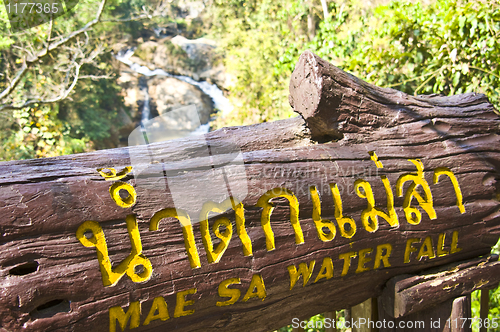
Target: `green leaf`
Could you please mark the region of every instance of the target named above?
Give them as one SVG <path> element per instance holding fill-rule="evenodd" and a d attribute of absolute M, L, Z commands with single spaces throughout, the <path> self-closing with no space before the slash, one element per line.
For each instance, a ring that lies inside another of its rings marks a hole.
<path fill-rule="evenodd" d="M 470 36 L 471 38 L 475 35 L 475 31 L 477 27 L 478 23 L 477 19 L 475 17 L 471 22 Z"/>
<path fill-rule="evenodd" d="M 459 19 L 459 27 L 462 29 L 465 25 L 466 20 L 467 20 L 466 16 L 460 16 Z"/>
<path fill-rule="evenodd" d="M 458 71 L 457 70 L 453 76 L 453 86 L 456 87 L 457 87 L 457 86 L 460 82 L 460 72 Z"/>

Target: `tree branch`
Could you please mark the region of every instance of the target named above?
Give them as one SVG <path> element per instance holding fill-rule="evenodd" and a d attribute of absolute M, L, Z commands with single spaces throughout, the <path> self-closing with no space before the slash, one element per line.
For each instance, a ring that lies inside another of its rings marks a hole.
<path fill-rule="evenodd" d="M 95 18 L 89 22 L 83 27 L 80 29 L 72 32 L 65 37 L 53 43 L 49 43 L 49 45 L 35 55 L 28 57 L 24 58 L 22 67 L 19 69 L 14 78 L 7 87 L 7 88 L 0 93 L 0 100 L 4 99 L 12 93 L 12 92 L 17 86 L 28 70 L 32 65 L 46 56 L 52 51 L 60 47 L 81 34 L 87 31 L 100 21 L 102 13 L 106 4 L 107 0 L 103 0 L 100 4 Z M 0 111 L 6 109 L 14 109 L 9 105 L 0 106 Z M 28 101 L 23 104 L 32 104 Z"/>
<path fill-rule="evenodd" d="M 113 77 L 114 76 L 106 75 L 82 75 L 81 74 L 80 79 L 88 78 L 94 80 L 105 79 L 109 79 Z"/>
<path fill-rule="evenodd" d="M 26 61 L 24 61 L 22 66 L 20 70 L 17 73 L 13 80 L 11 81 L 6 89 L 0 93 L 0 100 L 4 99 L 6 97 L 13 91 L 20 81 L 25 74 L 28 68 Z"/>
<path fill-rule="evenodd" d="M 330 20 L 329 19 L 328 5 L 326 1 L 327 0 L 321 0 L 322 7 L 323 11 L 324 19 L 326 21 Z"/>
<path fill-rule="evenodd" d="M 18 110 L 36 104 L 42 104 L 51 103 L 55 102 L 60 101 L 68 97 L 69 93 L 74 89 L 79 78 L 79 72 L 82 64 L 75 63 L 75 72 L 73 80 L 71 84 L 67 89 L 63 89 L 59 95 L 59 96 L 49 99 L 44 99 L 38 98 L 29 100 L 20 105 L 9 104 L 5 104 L 0 106 L 0 111 L 11 109 L 9 110 Z"/>

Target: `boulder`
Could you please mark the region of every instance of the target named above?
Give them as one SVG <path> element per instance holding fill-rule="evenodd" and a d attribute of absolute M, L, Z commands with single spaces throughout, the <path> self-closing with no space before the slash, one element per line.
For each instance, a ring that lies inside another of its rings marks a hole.
<path fill-rule="evenodd" d="M 210 115 L 213 111 L 213 104 L 211 98 L 205 94 L 198 88 L 188 83 L 179 80 L 175 78 L 158 76 L 148 79 L 149 93 L 151 100 L 151 106 L 154 114 L 154 108 L 159 115 L 166 116 L 170 113 L 175 114 L 174 110 L 190 105 L 195 105 L 198 111 L 201 124 L 205 124 L 210 120 Z M 191 125 L 187 125 L 188 128 L 193 126 Z"/>
<path fill-rule="evenodd" d="M 195 105 L 199 113 L 201 124 L 205 124 L 210 120 L 210 115 L 213 111 L 213 103 L 211 98 L 205 94 L 197 87 L 172 77 L 158 76 L 147 78 L 148 92 L 150 100 L 151 116 L 163 115 L 170 112 L 188 105 Z M 130 114 L 137 126 L 141 118 L 140 114 L 142 109 L 144 98 L 144 93 L 140 90 L 139 79 L 140 75 L 130 70 L 121 70 L 118 82 L 123 89 L 122 93 L 125 101 L 125 105 L 130 108 Z M 191 127 L 191 124 L 186 124 L 186 127 Z"/>
<path fill-rule="evenodd" d="M 221 88 L 227 88 L 230 84 L 226 74 L 225 69 L 216 51 L 216 42 L 206 38 L 200 38 L 191 40 L 179 35 L 172 38 L 166 37 L 156 41 L 152 40 L 143 43 L 136 49 L 134 57 L 130 58 L 136 63 L 146 66 L 151 69 L 162 69 L 171 74 L 187 76 L 197 81 L 204 80 L 215 84 Z"/>

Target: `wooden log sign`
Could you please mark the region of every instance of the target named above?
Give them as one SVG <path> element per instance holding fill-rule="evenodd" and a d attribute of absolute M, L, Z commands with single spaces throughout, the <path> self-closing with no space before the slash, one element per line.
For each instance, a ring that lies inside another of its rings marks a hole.
<path fill-rule="evenodd" d="M 301 56 L 290 81 L 290 103 L 300 117 L 245 127 L 224 128 L 202 136 L 62 157 L 0 163 L 0 331 L 269 331 L 292 323 L 293 317 L 304 319 L 319 313 L 349 307 L 381 294 L 384 285 L 390 278 L 488 254 L 500 235 L 499 189 L 500 149 L 500 120 L 484 95 L 472 93 L 453 96 L 410 96 L 395 90 L 375 87 L 337 68 L 308 51 Z"/>

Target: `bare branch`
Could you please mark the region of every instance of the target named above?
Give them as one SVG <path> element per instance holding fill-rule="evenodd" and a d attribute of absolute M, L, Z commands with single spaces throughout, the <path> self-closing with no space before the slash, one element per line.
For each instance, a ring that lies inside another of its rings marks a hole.
<path fill-rule="evenodd" d="M 78 30 L 72 32 L 65 37 L 55 42 L 50 44 L 45 48 L 39 52 L 35 55 L 28 57 L 24 58 L 23 64 L 12 81 L 10 83 L 6 89 L 0 93 L 0 100 L 2 100 L 12 93 L 26 73 L 29 67 L 30 67 L 36 62 L 48 55 L 52 51 L 60 47 L 81 34 L 87 31 L 100 21 L 102 13 L 106 4 L 107 0 L 103 0 L 100 4 L 95 18 L 86 24 L 85 26 Z M 4 109 L 12 109 L 9 105 L 5 105 L 5 107 L 0 107 L 0 111 Z M 30 102 L 29 100 L 25 104 Z"/>
<path fill-rule="evenodd" d="M 87 23 L 84 27 L 69 34 L 69 35 L 62 39 L 49 46 L 48 51 L 44 52 L 40 52 L 36 59 L 34 61 L 38 60 L 39 58 L 44 56 L 49 52 L 57 48 L 66 43 L 77 36 L 87 31 L 92 27 L 99 22 L 105 5 L 107 1 L 108 0 L 103 0 L 100 4 L 95 19 Z"/>
<path fill-rule="evenodd" d="M 0 100 L 4 99 L 7 96 L 13 91 L 27 71 L 28 67 L 26 61 L 24 61 L 22 66 L 20 70 L 19 70 L 14 78 L 10 83 L 6 89 L 1 93 L 0 94 Z"/>
<path fill-rule="evenodd" d="M 81 76 L 79 75 L 81 66 L 85 64 L 93 64 L 93 62 L 104 49 L 103 45 L 98 45 L 89 52 L 84 52 L 83 46 L 88 46 L 89 39 L 85 39 L 83 45 L 79 43 L 78 47 L 61 46 L 61 49 L 69 52 L 68 58 L 71 59 L 71 63 L 59 63 L 54 69 L 59 72 L 64 73 L 64 78 L 62 83 L 48 89 L 53 91 L 60 90 L 54 97 L 48 98 L 45 96 L 33 96 L 24 102 L 22 103 L 13 103 L 0 105 L 0 111 L 7 110 L 21 109 L 36 104 L 40 104 L 57 102 L 62 100 L 68 98 L 69 94 L 74 88 L 78 80 L 82 78 L 99 79 L 105 78 L 109 79 L 112 76 L 104 75 L 89 75 Z M 74 70 L 73 77 L 70 87 L 66 88 L 69 82 L 71 74 Z"/>
<path fill-rule="evenodd" d="M 83 79 L 88 78 L 94 80 L 105 79 L 109 79 L 113 78 L 113 76 L 107 75 L 82 75 L 81 74 L 80 79 Z"/>
<path fill-rule="evenodd" d="M 328 5 L 326 1 L 327 0 L 321 0 L 322 7 L 323 11 L 324 19 L 326 21 L 330 20 L 329 19 Z"/>
<path fill-rule="evenodd" d="M 79 72 L 82 65 L 75 63 L 75 72 L 73 80 L 71 84 L 67 89 L 63 89 L 59 95 L 53 98 L 49 99 L 44 99 L 38 98 L 29 100 L 20 105 L 9 104 L 1 105 L 0 107 L 0 111 L 7 110 L 15 110 L 22 109 L 26 107 L 31 106 L 35 104 L 44 104 L 56 102 L 66 99 L 71 91 L 74 89 L 79 78 Z"/>
<path fill-rule="evenodd" d="M 142 11 L 131 17 L 122 19 L 102 19 L 103 13 L 107 0 L 101 0 L 94 19 L 88 22 L 81 28 L 62 36 L 52 37 L 53 30 L 52 19 L 47 32 L 47 38 L 42 42 L 44 46 L 35 51 L 33 45 L 29 44 L 18 48 L 25 53 L 22 59 L 22 66 L 17 70 L 13 79 L 9 80 L 8 75 L 7 77 L 9 84 L 4 90 L 0 92 L 0 100 L 5 103 L 0 105 L 0 111 L 16 109 L 21 109 L 36 104 L 50 103 L 57 102 L 69 97 L 69 95 L 74 88 L 78 80 L 82 78 L 89 78 L 93 80 L 113 78 L 108 74 L 100 75 L 79 75 L 81 66 L 85 64 L 93 64 L 94 60 L 100 55 L 105 48 L 100 45 L 89 52 L 88 47 L 90 42 L 88 32 L 97 24 L 103 22 L 124 22 L 145 19 L 149 19 L 160 16 L 165 16 L 169 8 L 169 1 L 163 1 L 154 8 L 155 9 L 143 7 Z M 36 92 L 22 100 L 18 101 L 7 99 L 17 87 L 29 70 L 33 69 L 41 59 L 49 55 L 56 63 L 53 69 L 61 74 L 60 79 L 63 80 L 56 84 L 46 84 L 44 93 L 39 94 Z M 50 52 L 61 49 L 71 52 L 67 59 L 56 60 Z M 72 71 L 74 70 L 74 75 L 71 84 L 67 88 Z M 68 45 L 71 40 L 72 43 Z"/>

